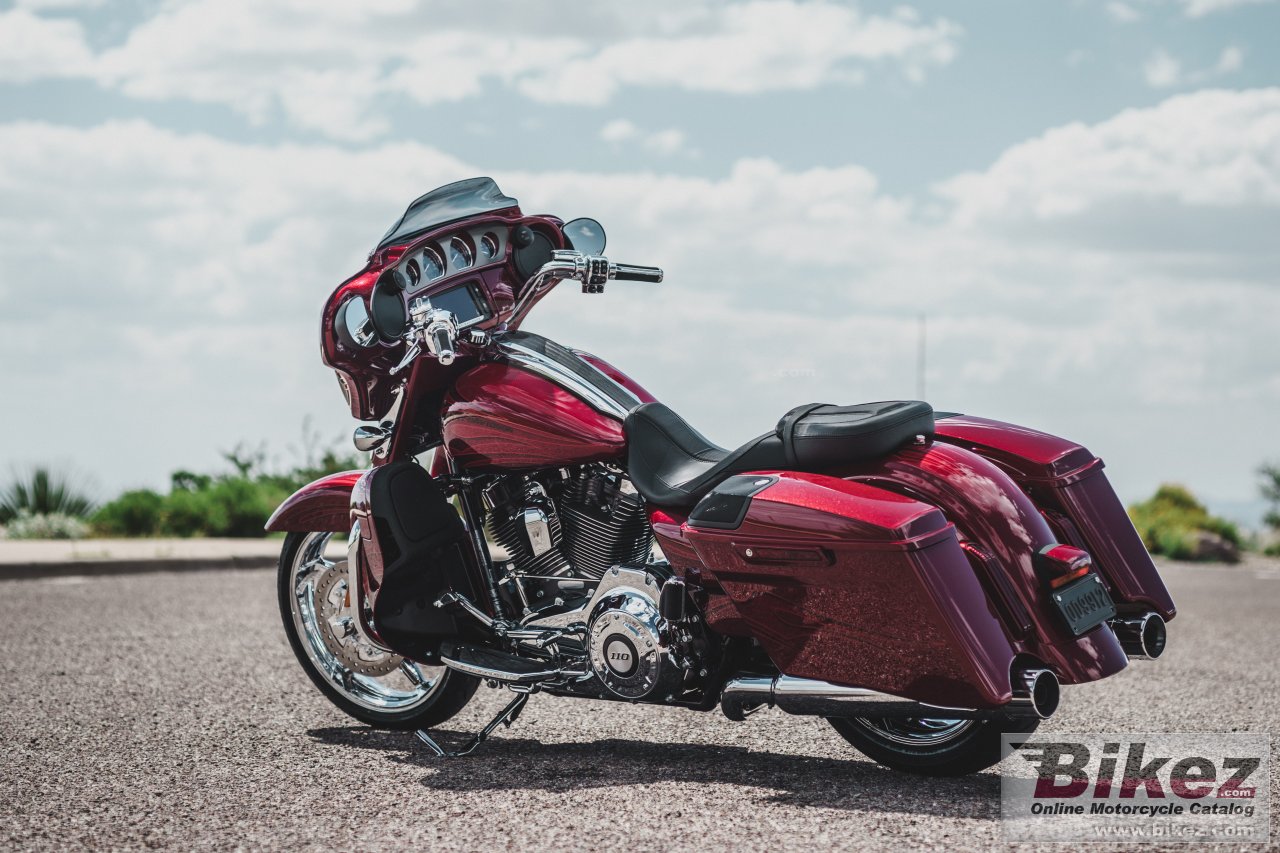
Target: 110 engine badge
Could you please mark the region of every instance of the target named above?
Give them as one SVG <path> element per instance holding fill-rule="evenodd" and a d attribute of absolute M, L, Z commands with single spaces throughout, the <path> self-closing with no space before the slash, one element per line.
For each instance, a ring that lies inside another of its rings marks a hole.
<path fill-rule="evenodd" d="M 638 579 L 643 578 L 644 590 L 628 587 L 614 588 L 594 606 L 589 626 L 588 642 L 592 668 L 598 679 L 614 694 L 627 699 L 640 699 L 650 694 L 666 676 L 676 669 L 669 661 L 659 627 L 660 618 L 658 609 L 655 580 L 640 572 L 633 572 Z"/>

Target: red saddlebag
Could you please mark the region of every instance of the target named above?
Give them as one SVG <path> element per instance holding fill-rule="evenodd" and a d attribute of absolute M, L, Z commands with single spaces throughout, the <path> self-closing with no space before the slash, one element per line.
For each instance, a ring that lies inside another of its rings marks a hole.
<path fill-rule="evenodd" d="M 772 660 L 785 674 L 868 688 L 946 707 L 995 708 L 1011 699 L 1010 670 L 1015 654 L 953 529 L 936 507 L 879 488 L 827 476 L 787 472 L 738 475 L 722 483 L 693 510 L 685 526 L 686 537 Z"/>

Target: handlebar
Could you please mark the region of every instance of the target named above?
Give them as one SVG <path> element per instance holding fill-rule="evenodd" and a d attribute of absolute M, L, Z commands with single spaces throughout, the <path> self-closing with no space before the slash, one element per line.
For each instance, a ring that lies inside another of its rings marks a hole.
<path fill-rule="evenodd" d="M 454 361 L 455 356 L 453 336 L 449 327 L 442 324 L 429 328 L 429 339 L 428 346 L 431 352 L 434 353 L 441 365 L 447 366 Z"/>
<path fill-rule="evenodd" d="M 653 283 L 661 283 L 663 279 L 663 272 L 661 268 L 618 263 L 620 264 L 611 264 L 610 273 L 610 278 L 622 281 L 631 281 Z"/>

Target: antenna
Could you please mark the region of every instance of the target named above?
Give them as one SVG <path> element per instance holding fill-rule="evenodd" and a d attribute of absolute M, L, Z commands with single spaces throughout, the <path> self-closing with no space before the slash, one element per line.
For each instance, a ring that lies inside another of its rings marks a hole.
<path fill-rule="evenodd" d="M 926 400 L 927 339 L 927 319 L 925 313 L 919 313 L 918 318 L 917 370 L 917 389 L 916 400 Z"/>

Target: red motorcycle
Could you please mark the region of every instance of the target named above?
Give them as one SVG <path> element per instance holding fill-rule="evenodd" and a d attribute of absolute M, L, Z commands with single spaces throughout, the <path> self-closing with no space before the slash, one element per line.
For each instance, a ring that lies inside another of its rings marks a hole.
<path fill-rule="evenodd" d="M 469 753 L 500 724 L 511 725 L 532 692 L 721 711 L 734 721 L 771 705 L 791 714 L 824 716 L 854 747 L 887 766 L 921 774 L 961 774 L 986 768 L 1000 759 L 1000 732 L 1030 732 L 1058 706 L 1060 685 L 1094 681 L 1161 654 L 1175 606 L 1095 456 L 1077 444 L 1029 429 L 904 401 L 796 407 L 760 436 L 733 450 L 718 447 L 614 366 L 520 328 L 529 311 L 558 283 L 576 280 L 585 293 L 601 293 L 610 281 L 659 283 L 662 270 L 610 262 L 599 222 L 526 214 L 488 178 L 443 186 L 414 201 L 378 244 L 364 269 L 338 287 L 323 308 L 322 350 L 356 419 L 355 446 L 372 454 L 372 468 L 325 477 L 293 494 L 268 521 L 268 530 L 287 532 L 279 569 L 279 603 L 290 644 L 319 690 L 350 716 L 376 727 L 412 730 L 439 755 Z M 482 682 L 510 691 L 512 699 L 484 730 L 450 753 L 428 732 L 463 709 Z M 348 533 L 345 555 L 327 550 L 334 534 Z"/>

